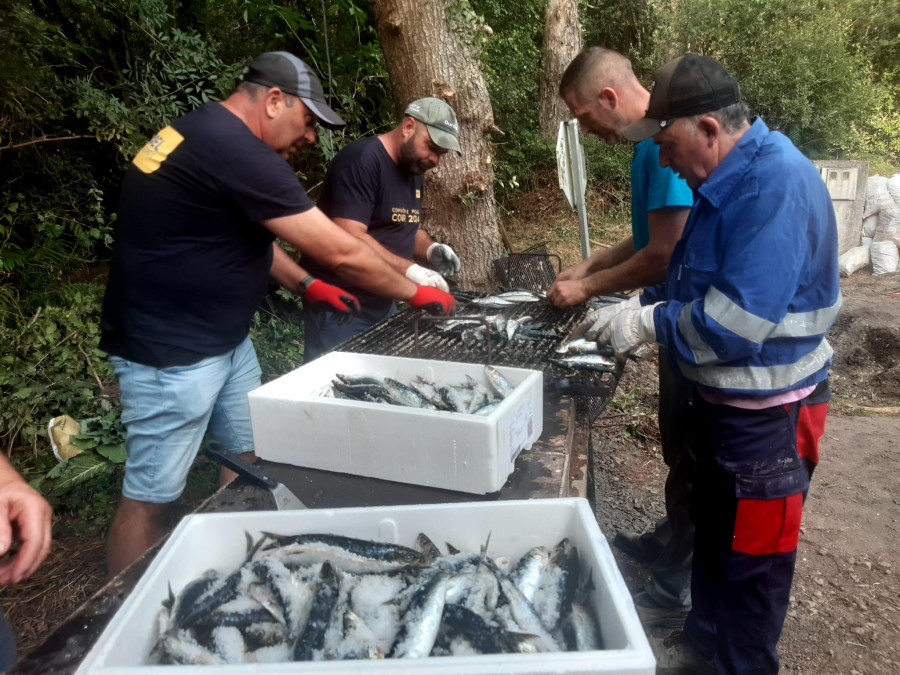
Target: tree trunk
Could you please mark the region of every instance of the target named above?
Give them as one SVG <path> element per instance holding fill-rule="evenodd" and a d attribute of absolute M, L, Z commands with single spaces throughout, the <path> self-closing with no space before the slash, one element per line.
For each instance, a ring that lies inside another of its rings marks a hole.
<path fill-rule="evenodd" d="M 557 94 L 560 80 L 566 68 L 582 49 L 581 26 L 579 19 L 577 0 L 548 0 L 545 16 L 545 24 L 543 46 L 543 66 L 540 84 L 540 125 L 541 135 L 545 138 L 556 138 L 560 122 L 570 119 L 570 115 L 564 103 Z"/>
<path fill-rule="evenodd" d="M 454 248 L 462 263 L 459 282 L 466 288 L 486 289 L 495 287 L 491 263 L 502 252 L 495 203 L 489 134 L 496 129 L 488 93 L 474 50 L 466 40 L 475 37 L 452 29 L 446 12 L 452 0 L 374 0 L 377 28 L 398 112 L 402 112 L 408 103 L 422 97 L 433 96 L 447 101 L 455 110 L 459 124 L 459 139 L 463 154 L 446 153 L 437 168 L 427 173 L 422 225 L 429 234 Z"/>

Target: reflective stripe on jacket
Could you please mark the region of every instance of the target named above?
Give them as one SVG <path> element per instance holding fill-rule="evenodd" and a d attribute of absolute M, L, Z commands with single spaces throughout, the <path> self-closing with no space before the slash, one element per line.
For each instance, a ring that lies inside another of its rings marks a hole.
<path fill-rule="evenodd" d="M 683 236 L 674 249 L 665 284 L 646 290 L 642 304 L 666 300 L 654 312 L 658 342 L 673 355 L 679 371 L 690 381 L 733 395 L 766 396 L 816 384 L 826 378 L 833 351 L 824 336 L 837 317 L 841 302 L 837 256 L 837 227 L 830 196 L 816 168 L 779 132 L 771 132 L 759 117 L 698 190 Z"/>

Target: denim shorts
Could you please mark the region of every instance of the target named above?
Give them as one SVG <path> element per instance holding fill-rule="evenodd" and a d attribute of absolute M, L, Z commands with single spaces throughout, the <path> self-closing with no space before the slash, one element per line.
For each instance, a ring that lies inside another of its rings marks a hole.
<path fill-rule="evenodd" d="M 122 421 L 127 431 L 126 444 L 128 458 L 126 462 L 123 495 L 134 500 L 150 503 L 168 503 L 178 498 L 184 490 L 188 473 L 207 431 L 227 449 L 236 453 L 252 452 L 254 448 L 249 411 L 248 393 L 261 384 L 261 373 L 253 346 L 249 337 L 234 349 L 224 354 L 206 358 L 192 365 L 161 368 L 146 366 L 114 356 L 109 357 L 121 389 Z"/>

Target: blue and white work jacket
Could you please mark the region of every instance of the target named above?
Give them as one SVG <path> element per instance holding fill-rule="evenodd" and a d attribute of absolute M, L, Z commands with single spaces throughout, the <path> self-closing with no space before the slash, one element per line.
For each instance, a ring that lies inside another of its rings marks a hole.
<path fill-rule="evenodd" d="M 665 283 L 645 290 L 642 305 L 665 301 L 653 310 L 658 342 L 668 350 L 681 374 L 694 383 L 734 396 L 768 396 L 817 384 L 826 378 L 833 352 L 824 335 L 836 319 L 841 303 L 837 254 L 837 226 L 828 190 L 815 167 L 782 133 L 772 131 L 758 118 L 698 190 L 682 237 L 673 250 Z"/>

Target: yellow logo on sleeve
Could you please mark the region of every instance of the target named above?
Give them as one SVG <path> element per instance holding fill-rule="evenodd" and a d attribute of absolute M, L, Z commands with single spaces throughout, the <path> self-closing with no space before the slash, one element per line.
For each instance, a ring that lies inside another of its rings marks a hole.
<path fill-rule="evenodd" d="M 156 134 L 137 154 L 133 160 L 133 164 L 144 173 L 149 174 L 155 172 L 173 151 L 181 144 L 184 139 L 173 127 L 167 126 Z"/>
<path fill-rule="evenodd" d="M 416 189 L 415 193 L 415 197 L 416 199 L 420 199 L 421 197 L 421 193 L 420 189 Z"/>

